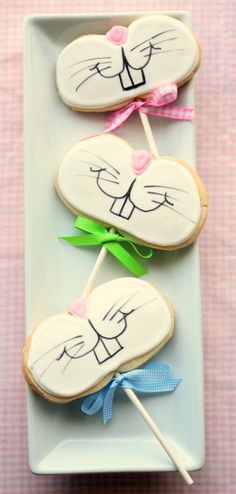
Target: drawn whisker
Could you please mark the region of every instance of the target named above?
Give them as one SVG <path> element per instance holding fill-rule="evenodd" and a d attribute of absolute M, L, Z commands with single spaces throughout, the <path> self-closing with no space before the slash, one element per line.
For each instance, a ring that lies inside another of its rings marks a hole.
<path fill-rule="evenodd" d="M 153 201 L 150 201 L 158 205 L 157 207 L 152 210 L 154 210 L 158 209 L 165 204 L 165 197 L 162 202 L 158 201 L 151 200 Z"/>
<path fill-rule="evenodd" d="M 88 164 L 99 169 L 96 171 L 103 171 L 105 172 L 114 178 L 117 179 L 117 176 L 109 171 L 105 168 L 102 169 L 101 166 L 95 164 L 91 162 L 84 160 L 80 160 L 81 164 L 82 163 Z"/>
<path fill-rule="evenodd" d="M 109 321 L 113 320 L 116 315 L 117 314 L 121 311 L 122 307 L 123 309 L 127 303 L 136 296 L 138 292 L 136 292 L 130 296 L 122 305 L 118 308 L 110 318 L 109 320 L 111 320 Z"/>
<path fill-rule="evenodd" d="M 57 357 L 50 362 L 43 371 L 40 375 L 40 378 L 44 376 L 46 372 L 53 364 L 55 362 L 59 361 L 66 352 L 66 348 L 65 345 L 63 351 L 59 357 Z M 84 346 L 84 342 L 82 341 L 83 342 L 79 342 L 74 345 L 67 349 L 70 350 L 78 346 L 79 346 L 79 350 Z"/>
<path fill-rule="evenodd" d="M 104 72 L 106 70 L 111 68 L 111 66 L 108 66 L 108 67 L 101 69 L 99 72 L 97 71 L 83 80 L 76 88 L 75 91 L 76 89 L 76 93 L 80 87 L 88 80 L 95 76 L 95 75 L 99 75 L 97 74 Z"/>
<path fill-rule="evenodd" d="M 120 172 L 112 165 L 102 157 L 91 152 L 83 149 L 79 150 L 82 151 L 91 155 L 92 156 L 93 156 L 99 159 L 109 166 L 119 175 L 120 175 Z"/>
<path fill-rule="evenodd" d="M 108 310 L 104 316 L 102 320 L 105 320 L 109 314 L 116 305 L 120 300 L 120 297 Z"/>
<path fill-rule="evenodd" d="M 151 58 L 151 55 L 153 54 L 153 50 L 154 52 L 158 50 L 160 51 L 162 50 L 161 47 L 159 47 L 155 48 L 155 46 L 151 44 L 148 45 L 148 46 L 139 51 L 139 53 L 145 52 L 145 51 L 149 50 L 149 54 L 148 54 Z"/>
<path fill-rule="evenodd" d="M 167 205 L 168 204 L 163 203 L 162 205 L 167 208 L 179 215 L 183 217 L 189 221 L 194 224 L 196 224 L 196 222 L 185 215 L 179 211 L 174 208 Z M 161 204 L 158 202 L 153 200 L 152 202 L 157 204 Z"/>
<path fill-rule="evenodd" d="M 93 176 L 94 175 L 84 174 L 76 174 L 73 176 L 81 176 L 97 180 L 97 177 Z M 101 181 L 104 181 L 116 184 L 118 184 L 120 183 L 112 180 L 111 180 L 99 177 L 100 182 Z"/>
<path fill-rule="evenodd" d="M 153 44 L 154 47 L 158 45 L 160 45 L 164 43 L 169 41 L 173 41 L 177 39 L 178 39 L 177 35 L 176 37 L 173 37 L 165 39 Z"/>
<path fill-rule="evenodd" d="M 33 366 L 34 365 L 41 360 L 41 359 L 52 351 L 61 346 L 61 345 L 65 345 L 68 342 L 78 338 L 82 338 L 82 335 L 78 335 L 73 337 L 72 337 L 54 346 L 47 351 L 43 354 L 36 360 L 33 362 Z"/>
<path fill-rule="evenodd" d="M 57 361 L 57 359 L 53 359 L 46 367 L 40 375 L 40 378 L 43 377 L 46 372 L 53 364 L 53 363 Z"/>
<path fill-rule="evenodd" d="M 67 348 L 66 345 L 64 346 L 63 350 L 60 355 L 55 359 L 58 361 L 60 361 L 64 355 L 70 356 L 68 354 L 68 352 L 74 348 L 79 347 L 77 346 L 81 346 L 81 349 L 84 345 L 84 340 L 82 341 L 77 343 Z"/>
<path fill-rule="evenodd" d="M 146 43 L 166 33 L 176 31 L 175 29 L 169 29 L 171 30 L 166 30 L 156 34 L 156 35 L 153 36 L 140 43 L 133 47 L 130 51 L 133 51 L 134 50 L 145 43 Z"/>
<path fill-rule="evenodd" d="M 173 38 L 168 38 L 153 44 L 150 44 L 146 47 L 140 50 L 139 53 L 143 52 L 144 51 L 153 47 L 154 49 L 157 46 L 169 41 L 173 41 L 179 38 L 177 37 L 171 37 Z"/>
<path fill-rule="evenodd" d="M 163 185 L 144 185 L 144 188 L 162 188 L 167 189 L 174 190 L 188 194 L 188 191 L 174 187 L 171 187 Z"/>
<path fill-rule="evenodd" d="M 186 51 L 183 49 L 176 49 L 174 50 L 163 50 L 155 52 L 152 52 L 151 55 L 152 56 L 158 55 L 169 52 L 175 52 Z M 149 53 L 148 55 L 144 55 L 144 57 L 149 57 L 150 55 Z"/>
<path fill-rule="evenodd" d="M 90 71 L 95 70 L 96 70 L 96 65 L 92 64 L 90 65 L 86 65 L 88 66 L 84 67 L 81 69 L 73 73 L 69 78 L 69 80 L 70 80 L 79 73 L 85 70 L 89 69 Z M 109 64 L 110 62 L 106 61 L 108 62 L 103 61 L 105 62 L 99 62 L 99 65 L 105 64 Z"/>
<path fill-rule="evenodd" d="M 119 312 L 123 315 L 122 316 L 117 322 L 118 324 L 124 320 L 126 320 L 128 316 L 129 316 L 135 312 L 143 307 L 152 303 L 156 301 L 157 299 L 157 297 L 153 298 L 155 299 L 150 300 L 145 303 L 138 306 L 132 309 L 128 312 L 126 313 L 120 310 L 129 300 L 135 296 L 138 292 L 135 293 L 135 294 L 130 297 L 118 311 L 117 310 L 115 314 L 109 319 L 112 320 L 115 315 Z"/>
<path fill-rule="evenodd" d="M 72 67 L 79 64 L 93 60 L 95 61 L 100 60 L 111 59 L 111 57 L 107 56 L 103 57 L 93 57 L 91 58 L 78 61 L 68 66 L 68 68 Z"/>
<path fill-rule="evenodd" d="M 120 297 L 108 310 L 104 317 L 103 316 L 103 320 L 105 320 L 112 310 L 117 304 L 121 299 L 123 297 Z M 116 313 L 120 311 L 120 309 L 124 307 L 125 305 L 130 299 L 131 298 L 135 295 L 136 295 L 137 291 L 136 293 L 132 295 L 129 299 L 126 300 L 123 304 L 112 317 L 110 320 L 114 318 L 113 317 L 117 314 Z"/>
<path fill-rule="evenodd" d="M 147 194 L 156 195 L 163 196 L 164 198 L 165 194 L 164 194 L 152 191 L 148 191 Z M 175 200 L 179 202 L 183 202 L 181 200 L 176 198 L 177 197 L 169 196 L 168 195 L 167 200 L 168 198 L 174 200 Z"/>
<path fill-rule="evenodd" d="M 147 303 L 141 304 L 142 305 L 136 307 L 134 310 L 135 311 L 136 311 L 147 305 L 148 305 L 154 302 L 159 298 L 157 297 L 153 298 L 155 299 L 150 299 L 152 300 L 145 302 Z"/>
<path fill-rule="evenodd" d="M 75 360 L 76 358 L 76 357 L 83 347 L 84 345 L 84 343 L 83 343 L 74 354 L 66 364 L 62 370 L 63 374 L 65 372 L 66 368 L 70 365 L 74 358 Z"/>
<path fill-rule="evenodd" d="M 121 320 L 120 318 L 117 322 L 117 324 L 118 324 L 122 322 L 122 321 L 126 321 L 126 320 L 128 317 L 129 316 L 134 312 L 135 312 L 135 309 L 131 309 L 130 311 L 126 313 L 122 311 L 119 312 L 122 314 Z"/>

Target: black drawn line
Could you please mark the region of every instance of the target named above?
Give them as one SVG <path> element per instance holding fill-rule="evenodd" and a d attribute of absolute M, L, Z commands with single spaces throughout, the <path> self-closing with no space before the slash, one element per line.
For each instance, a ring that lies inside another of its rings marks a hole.
<path fill-rule="evenodd" d="M 156 34 L 156 35 L 153 36 L 140 43 L 133 47 L 130 51 L 133 51 L 134 50 L 143 44 L 152 40 L 153 39 L 154 39 L 166 33 L 175 31 L 175 29 L 169 29 L 171 30 L 166 30 Z"/>
<path fill-rule="evenodd" d="M 182 192 L 188 194 L 189 192 L 185 190 L 174 187 L 170 187 L 165 185 L 144 185 L 144 188 L 161 188 L 173 190 L 178 190 L 176 191 Z"/>
<path fill-rule="evenodd" d="M 156 301 L 157 299 L 158 301 L 158 297 L 155 297 L 155 298 L 151 300 L 146 302 L 146 303 L 141 304 L 141 305 L 136 307 L 134 310 L 136 311 L 147 305 L 148 305 Z"/>
<path fill-rule="evenodd" d="M 96 172 L 94 173 L 103 171 L 105 172 L 111 176 L 116 179 L 118 178 L 117 175 L 114 174 L 107 170 L 107 168 L 103 168 L 99 165 L 93 164 L 95 163 L 84 160 L 80 160 L 81 163 L 83 163 L 91 165 L 90 169 L 91 172 Z M 97 170 L 93 170 L 91 167 L 95 167 L 99 169 Z"/>
<path fill-rule="evenodd" d="M 42 359 L 42 358 L 55 349 L 61 346 L 62 345 L 66 344 L 66 343 L 75 339 L 83 337 L 82 335 L 78 335 L 73 337 L 72 337 L 54 346 L 47 351 L 38 358 L 38 359 L 33 362 L 33 366 L 35 364 Z"/>
<path fill-rule="evenodd" d="M 73 176 L 81 176 L 94 179 L 97 180 L 97 177 L 96 177 L 92 175 L 86 174 L 88 175 L 84 174 L 76 174 Z M 103 178 L 100 177 L 99 180 L 108 182 L 116 184 L 118 184 L 120 183 L 112 180 L 111 180 Z"/>
<path fill-rule="evenodd" d="M 109 166 L 119 175 L 120 175 L 120 172 L 112 165 L 102 157 L 89 151 L 82 149 L 79 150 L 82 151 L 91 155 L 92 156 L 93 156 L 99 159 Z"/>
<path fill-rule="evenodd" d="M 155 52 L 152 53 L 151 56 L 158 55 L 169 52 L 173 52 L 186 51 L 183 49 L 177 49 L 173 50 L 169 49 L 171 50 L 162 50 Z M 144 57 L 150 57 L 149 53 L 148 55 L 144 55 Z"/>
<path fill-rule="evenodd" d="M 83 59 L 85 60 L 78 61 L 68 66 L 68 67 L 72 67 L 81 63 L 82 63 L 93 60 L 98 60 L 111 59 L 111 57 L 107 56 L 103 57 L 94 57 L 87 59 Z"/>
<path fill-rule="evenodd" d="M 76 352 L 75 352 L 73 356 L 67 354 L 70 359 L 65 365 L 62 370 L 63 374 L 65 371 L 74 359 L 77 359 L 82 357 L 86 355 L 87 354 L 80 355 L 82 356 L 77 357 L 78 353 L 81 351 L 84 346 L 84 343 L 81 348 L 80 346 Z M 91 351 L 87 352 L 88 353 L 92 352 Z"/>
<path fill-rule="evenodd" d="M 119 298 L 108 310 L 105 314 L 102 320 L 104 321 L 107 317 L 111 311 L 120 300 Z"/>
<path fill-rule="evenodd" d="M 50 362 L 44 369 L 40 375 L 40 378 L 44 376 L 42 375 L 45 375 L 46 371 L 53 365 L 53 363 L 59 360 L 60 360 L 60 359 L 65 352 L 65 348 L 67 347 L 64 347 L 62 354 L 59 355 L 59 357 L 57 357 Z M 84 343 L 85 342 L 78 342 L 77 344 L 72 346 L 72 347 L 69 348 L 69 350 L 74 347 L 77 346 L 81 347 L 81 344 L 83 347 Z"/>
<path fill-rule="evenodd" d="M 96 70 L 96 65 L 92 64 L 93 65 L 88 65 L 77 71 L 72 74 L 69 78 L 70 81 L 73 77 L 74 77 L 79 73 L 87 69 L 89 69 L 89 71 Z M 105 62 L 99 62 L 99 65 L 105 64 L 109 64 L 110 62 L 106 61 L 108 62 L 103 61 Z"/>
<path fill-rule="evenodd" d="M 117 309 L 116 310 L 113 315 L 109 318 L 110 321 L 113 320 L 116 315 L 116 314 L 120 312 L 122 308 L 124 308 L 127 303 L 136 296 L 138 292 L 135 292 Z"/>
<path fill-rule="evenodd" d="M 169 201 L 170 195 L 168 199 L 168 197 L 167 192 L 165 192 L 164 195 L 164 200 L 161 202 L 158 201 L 160 205 L 166 204 L 165 203 L 165 202 L 172 206 L 174 206 L 174 204 Z M 154 192 L 153 194 L 158 195 L 159 195 L 159 194 Z M 163 196 L 163 194 L 160 194 L 161 195 Z"/>
<path fill-rule="evenodd" d="M 139 51 L 139 53 L 140 53 L 146 50 L 151 47 L 155 49 L 155 47 L 169 41 L 172 41 L 178 39 L 178 37 L 174 37 L 172 38 L 168 38 L 163 40 L 156 43 L 151 43 L 147 46 Z"/>
<path fill-rule="evenodd" d="M 146 62 L 140 67 L 135 67 L 129 62 L 127 58 L 123 47 L 121 47 L 121 54 L 123 63 L 122 70 L 114 74 L 108 76 L 101 73 L 106 69 L 100 70 L 98 66 L 97 69 L 100 75 L 104 78 L 113 78 L 118 76 L 120 81 L 121 86 L 123 90 L 130 90 L 138 87 L 142 85 L 146 84 L 145 74 L 143 69 L 147 66 L 150 60 L 151 56 L 151 50 L 148 56 L 148 58 Z M 141 73 L 142 79 L 138 83 L 134 83 L 133 79 L 130 72 L 130 68 L 134 71 L 142 72 Z M 124 86 L 122 78 L 122 74 L 125 70 L 126 69 L 131 84 L 128 86 Z"/>
<path fill-rule="evenodd" d="M 163 204 L 163 207 L 165 207 L 169 209 L 173 212 L 174 212 L 179 215 L 183 217 L 189 221 L 194 224 L 196 224 L 196 222 L 185 215 L 179 211 L 174 208 L 171 207 L 165 204 Z M 153 200 L 152 202 L 156 203 L 154 202 L 157 202 Z"/>
<path fill-rule="evenodd" d="M 97 67 L 97 71 L 83 80 L 76 88 L 75 91 L 77 92 L 78 90 L 85 82 L 98 74 L 100 74 L 106 70 L 111 68 L 111 66 L 109 66 L 107 67 L 100 70 L 99 71 Z"/>
<path fill-rule="evenodd" d="M 134 310 L 136 309 L 132 309 L 128 312 L 119 311 L 122 316 L 117 322 L 117 324 L 119 324 L 123 321 L 125 321 L 125 323 L 128 317 L 129 316 L 136 311 Z"/>
<path fill-rule="evenodd" d="M 68 352 L 74 348 L 79 346 L 80 344 L 81 348 L 84 346 L 84 341 L 80 342 L 79 342 L 74 345 L 73 345 L 68 348 L 67 349 L 66 344 L 63 349 L 63 350 L 60 355 L 55 359 L 58 361 L 60 361 L 64 355 L 67 355 L 70 359 L 71 357 L 71 356 Z"/>
<path fill-rule="evenodd" d="M 148 191 L 147 194 L 155 195 L 164 196 L 165 194 L 153 191 Z M 182 202 L 181 200 L 175 197 L 169 195 L 167 199 L 167 200 L 170 199 L 180 202 Z"/>

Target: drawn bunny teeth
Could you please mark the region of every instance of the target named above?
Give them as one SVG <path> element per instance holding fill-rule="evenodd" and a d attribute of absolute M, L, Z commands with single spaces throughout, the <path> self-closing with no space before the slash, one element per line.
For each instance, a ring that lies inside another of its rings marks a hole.
<path fill-rule="evenodd" d="M 139 68 L 135 68 L 129 63 L 125 53 L 123 46 L 121 49 L 123 65 L 123 69 L 121 73 L 119 73 L 119 77 L 122 89 L 125 91 L 131 90 L 139 87 L 145 84 L 147 82 L 146 81 L 143 68 L 137 69 Z"/>
<path fill-rule="evenodd" d="M 207 196 L 204 186 L 196 173 L 191 167 L 171 157 L 155 158 L 145 150 L 134 151 L 127 142 L 113 135 L 104 134 L 80 142 L 66 154 L 58 171 L 57 188 L 60 196 L 67 206 L 75 212 L 92 218 L 104 224 L 113 226 L 118 230 L 127 234 L 131 237 L 157 248 L 172 249 L 190 244 L 195 240 L 203 225 L 207 215 Z"/>
<path fill-rule="evenodd" d="M 29 336 L 25 346 L 23 358 L 23 368 L 27 381 L 41 394 L 50 399 L 59 401 L 75 399 L 76 395 L 83 394 L 93 386 L 100 383 L 100 387 L 104 386 L 116 370 L 126 367 L 130 369 L 137 366 L 137 357 L 142 364 L 161 347 L 173 334 L 173 313 L 169 304 L 158 290 L 148 283 L 142 280 L 133 278 L 120 278 L 105 283 L 92 290 L 84 305 L 84 298 L 71 304 L 70 308 L 75 316 L 67 313 L 56 314 L 42 321 Z M 89 303 L 88 319 L 78 316 L 77 312 L 84 308 Z"/>
<path fill-rule="evenodd" d="M 131 200 L 130 198 L 131 198 L 132 189 L 135 183 L 135 179 L 133 181 L 128 189 L 128 190 L 125 195 L 114 200 L 110 209 L 110 212 L 114 214 L 115 215 L 128 220 L 132 215 L 135 208 L 135 206 Z"/>
<path fill-rule="evenodd" d="M 131 184 L 126 193 L 123 197 L 115 199 L 111 207 L 110 211 L 117 216 L 128 220 L 132 215 L 135 209 L 135 205 L 132 200 L 132 191 L 135 186 L 136 178 L 131 183 Z M 149 152 L 145 150 L 140 150 L 132 152 L 132 169 L 135 175 L 139 176 L 139 175 L 143 174 L 153 160 L 153 156 Z"/>

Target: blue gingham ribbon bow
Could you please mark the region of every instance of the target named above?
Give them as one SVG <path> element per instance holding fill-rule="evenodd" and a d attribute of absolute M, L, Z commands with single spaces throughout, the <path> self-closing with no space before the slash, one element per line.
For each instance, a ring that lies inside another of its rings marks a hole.
<path fill-rule="evenodd" d="M 172 376 L 169 365 L 162 363 L 151 362 L 145 368 L 133 370 L 128 372 L 124 372 L 117 377 L 113 377 L 111 381 L 101 390 L 86 397 L 81 406 L 81 410 L 88 415 L 93 415 L 102 409 L 104 425 L 112 418 L 112 407 L 114 395 L 117 387 L 134 389 L 133 390 L 146 393 L 161 393 L 174 391 L 182 379 L 177 379 Z"/>

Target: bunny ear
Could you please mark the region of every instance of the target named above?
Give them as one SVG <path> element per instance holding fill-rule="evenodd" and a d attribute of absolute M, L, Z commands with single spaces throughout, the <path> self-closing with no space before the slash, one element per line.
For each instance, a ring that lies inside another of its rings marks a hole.
<path fill-rule="evenodd" d="M 151 15 L 138 18 L 128 28 L 123 26 L 113 26 L 105 35 L 88 35 L 80 37 L 64 48 L 58 58 L 57 65 L 57 82 L 59 93 L 66 104 L 76 109 L 102 111 L 118 105 L 122 106 L 125 102 L 146 94 L 152 91 L 162 84 L 172 82 L 180 85 L 191 77 L 198 67 L 200 56 L 199 45 L 190 30 L 181 22 L 173 17 L 157 15 Z"/>

